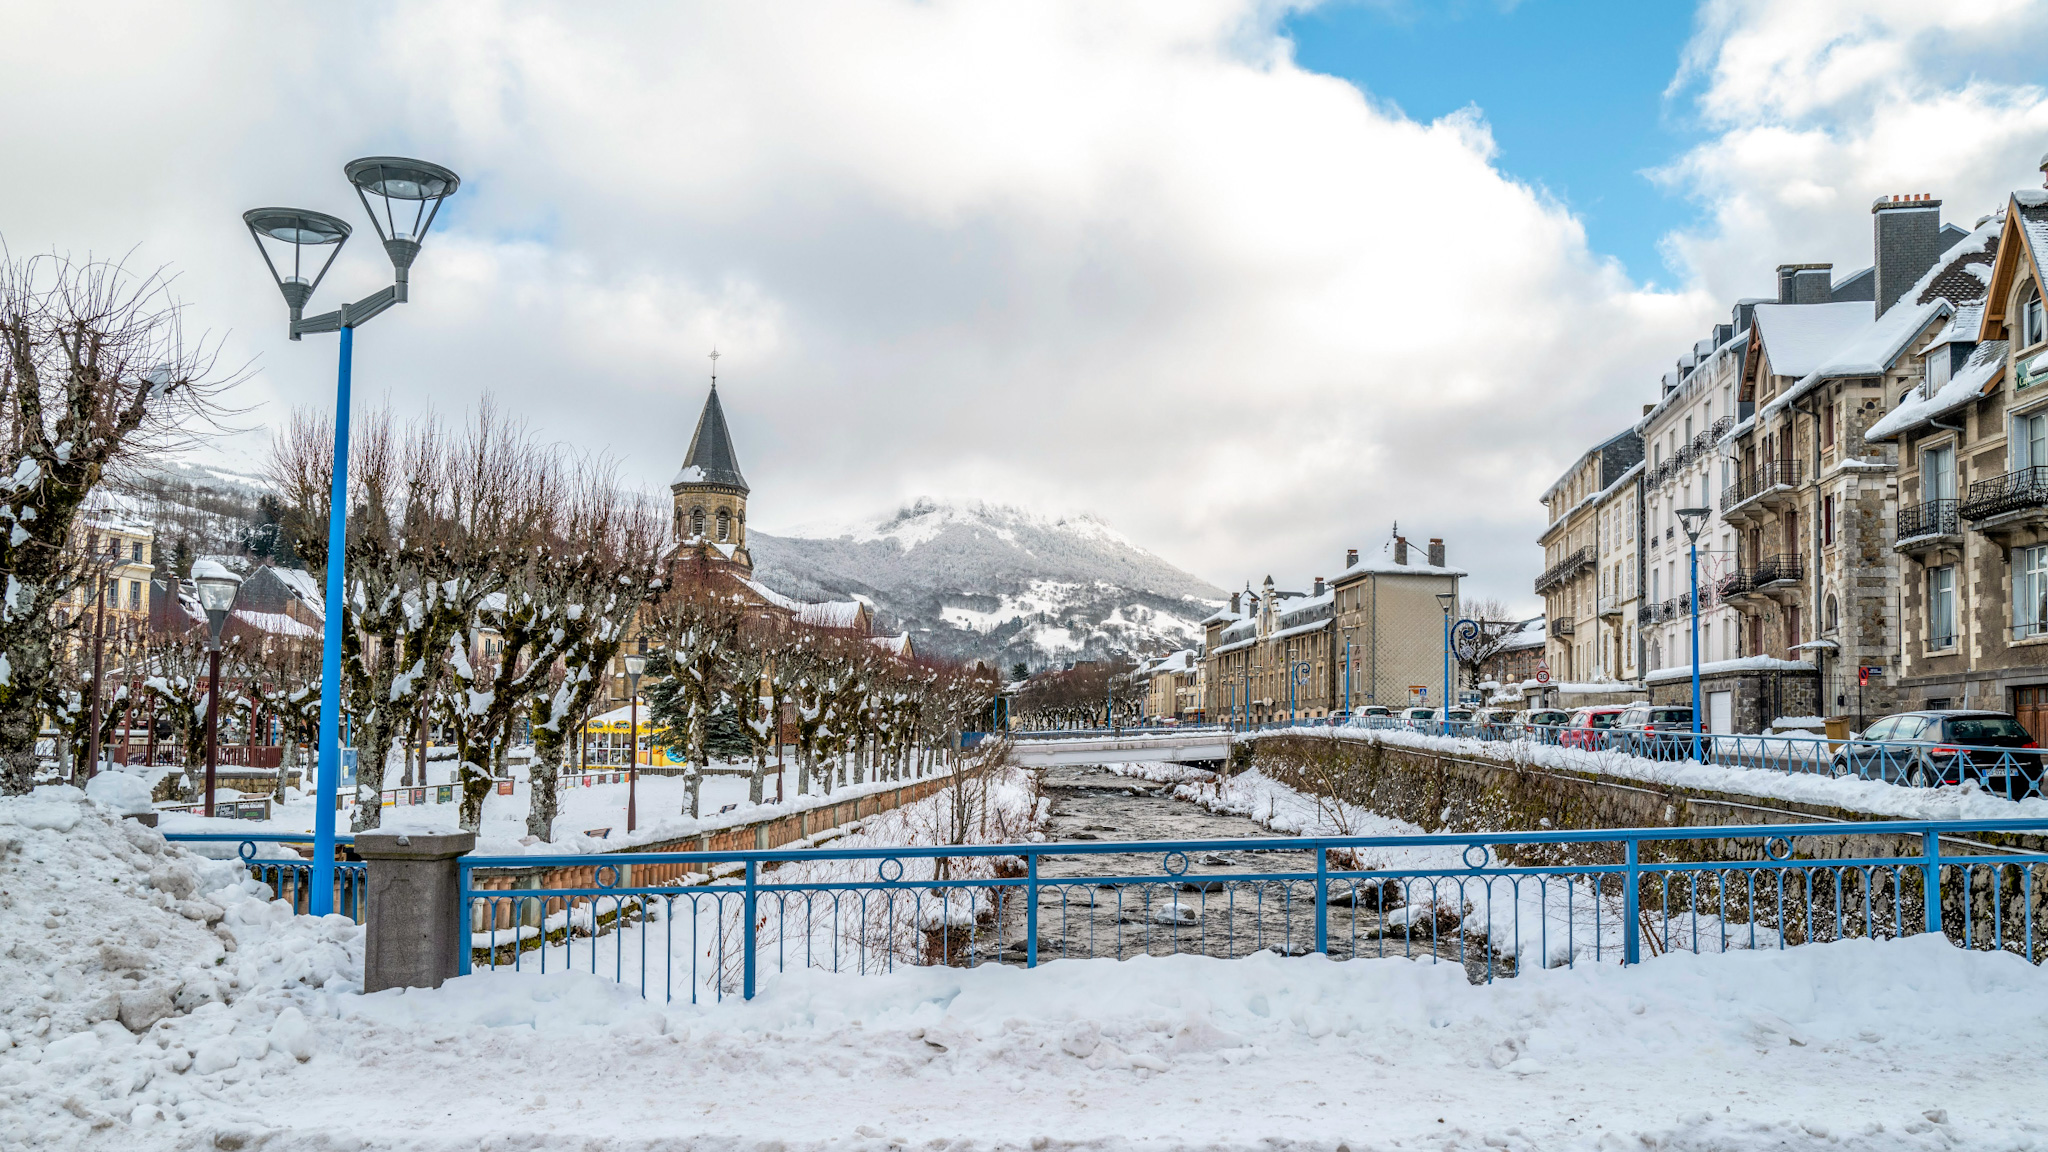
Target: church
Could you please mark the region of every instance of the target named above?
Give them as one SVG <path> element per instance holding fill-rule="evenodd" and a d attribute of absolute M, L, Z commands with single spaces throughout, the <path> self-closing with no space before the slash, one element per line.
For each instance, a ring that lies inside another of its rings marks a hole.
<path fill-rule="evenodd" d="M 810 603 L 783 596 L 754 579 L 754 566 L 747 542 L 747 505 L 750 489 L 741 471 L 714 377 L 683 463 L 672 484 L 672 545 L 664 560 L 671 588 L 714 579 L 766 616 L 802 625 L 870 637 L 875 635 L 873 607 L 859 599 Z M 890 640 L 891 650 L 908 656 L 908 636 Z"/>

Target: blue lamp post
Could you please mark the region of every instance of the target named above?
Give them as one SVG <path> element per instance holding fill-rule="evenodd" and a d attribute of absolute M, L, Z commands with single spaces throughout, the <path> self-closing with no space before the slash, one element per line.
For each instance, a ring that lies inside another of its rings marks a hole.
<path fill-rule="evenodd" d="M 442 202 L 460 186 L 453 171 L 427 162 L 395 157 L 371 157 L 350 162 L 343 170 L 368 213 L 395 271 L 393 285 L 339 309 L 306 319 L 304 308 L 353 230 L 335 216 L 307 210 L 274 207 L 249 210 L 242 217 L 289 306 L 291 341 L 307 333 L 339 333 L 336 422 L 328 536 L 319 751 L 310 913 L 323 916 L 333 911 L 336 794 L 340 773 L 340 662 L 344 621 L 347 473 L 353 331 L 393 305 L 408 301 L 409 271 Z M 282 271 L 272 249 L 289 250 L 289 275 Z M 307 276 L 314 261 L 320 268 Z"/>
<path fill-rule="evenodd" d="M 1697 507 L 1676 509 L 1676 513 L 1689 540 L 1689 598 L 1691 630 L 1692 742 L 1692 759 L 1704 762 L 1701 735 L 1702 731 L 1699 635 L 1698 539 L 1711 510 Z"/>

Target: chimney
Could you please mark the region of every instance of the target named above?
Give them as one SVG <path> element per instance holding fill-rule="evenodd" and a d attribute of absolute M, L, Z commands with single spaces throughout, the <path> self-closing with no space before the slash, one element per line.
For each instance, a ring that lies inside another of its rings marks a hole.
<path fill-rule="evenodd" d="M 1643 416 L 1649 416 L 1656 406 L 1653 404 L 1643 404 Z"/>
<path fill-rule="evenodd" d="M 1315 578 L 1312 595 L 1315 597 L 1321 597 L 1325 592 L 1325 580 L 1321 575 Z"/>
<path fill-rule="evenodd" d="M 1241 614 L 1241 593 L 1237 592 L 1232 592 L 1230 596 L 1230 612 L 1234 615 Z"/>
<path fill-rule="evenodd" d="M 1358 549 L 1354 548 L 1348 548 L 1346 554 L 1346 568 L 1355 567 L 1358 562 Z"/>
<path fill-rule="evenodd" d="M 1831 264 L 1789 264 L 1778 266 L 1778 304 L 1807 304 L 1828 303 L 1831 298 Z"/>
<path fill-rule="evenodd" d="M 1404 536 L 1395 535 L 1394 563 L 1405 566 L 1408 562 L 1408 542 Z"/>
<path fill-rule="evenodd" d="M 1942 251 L 1940 211 L 1942 201 L 1925 194 L 1879 197 L 1872 205 L 1875 264 L 1875 315 L 1882 316 L 1938 260 Z"/>
<path fill-rule="evenodd" d="M 1429 564 L 1436 567 L 1443 567 L 1445 563 L 1445 548 L 1444 541 L 1440 538 L 1430 538 L 1428 553 Z"/>

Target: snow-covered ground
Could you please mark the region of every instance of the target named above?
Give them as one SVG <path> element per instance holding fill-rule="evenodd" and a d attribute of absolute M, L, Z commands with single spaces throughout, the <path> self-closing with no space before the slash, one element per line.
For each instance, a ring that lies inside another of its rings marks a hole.
<path fill-rule="evenodd" d="M 552 841 L 533 841 L 525 830 L 532 794 L 526 781 L 516 781 L 513 795 L 486 794 L 477 852 L 490 855 L 596 852 L 690 836 L 904 786 L 915 780 L 876 781 L 836 788 L 832 794 L 797 795 L 794 765 L 784 782 L 784 803 L 775 805 L 775 776 L 772 768 L 764 786 L 765 804 L 754 805 L 748 802 L 749 780 L 738 776 L 708 776 L 700 783 L 699 819 L 687 817 L 688 786 L 682 777 L 642 775 L 637 784 L 637 828 L 630 836 L 626 831 L 627 783 L 597 783 L 569 788 L 561 792 Z M 312 832 L 316 813 L 314 798 L 293 788 L 284 804 L 274 804 L 270 821 L 212 819 L 180 813 L 164 814 L 160 826 L 165 832 Z M 393 827 L 455 829 L 459 824 L 459 803 L 387 806 L 382 819 Z M 350 816 L 346 809 L 337 814 L 337 829 L 346 833 Z M 585 833 L 606 831 L 600 838 Z"/>
<path fill-rule="evenodd" d="M 483 973 L 435 990 L 360 995 L 361 930 L 339 919 L 290 918 L 224 864 L 196 859 L 64 790 L 0 802 L 0 1144 L 26 1149 L 903 1148 L 2014 1149 L 2047 1147 L 2048 976 L 2014 955 L 1958 951 L 1939 938 L 1862 942 L 1552 970 L 1475 988 L 1459 967 L 1397 960 L 1143 958 L 1051 962 L 1037 969 L 902 967 L 884 975 L 769 974 L 756 1001 L 664 1005 L 590 974 Z"/>

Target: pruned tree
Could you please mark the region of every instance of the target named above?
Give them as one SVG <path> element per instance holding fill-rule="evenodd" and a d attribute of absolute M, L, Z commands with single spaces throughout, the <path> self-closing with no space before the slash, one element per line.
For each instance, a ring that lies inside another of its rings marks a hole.
<path fill-rule="evenodd" d="M 38 766 L 35 747 L 42 714 L 62 704 L 58 682 L 62 640 L 53 606 L 84 578 L 80 551 L 72 546 L 82 505 L 107 475 L 133 461 L 179 449 L 227 415 L 220 397 L 242 374 L 216 368 L 217 342 L 185 337 L 184 306 L 171 294 L 164 274 L 138 275 L 118 263 L 73 260 L 54 255 L 17 260 L 0 248 L 0 449 L 0 576 L 0 794 L 28 792 Z"/>

